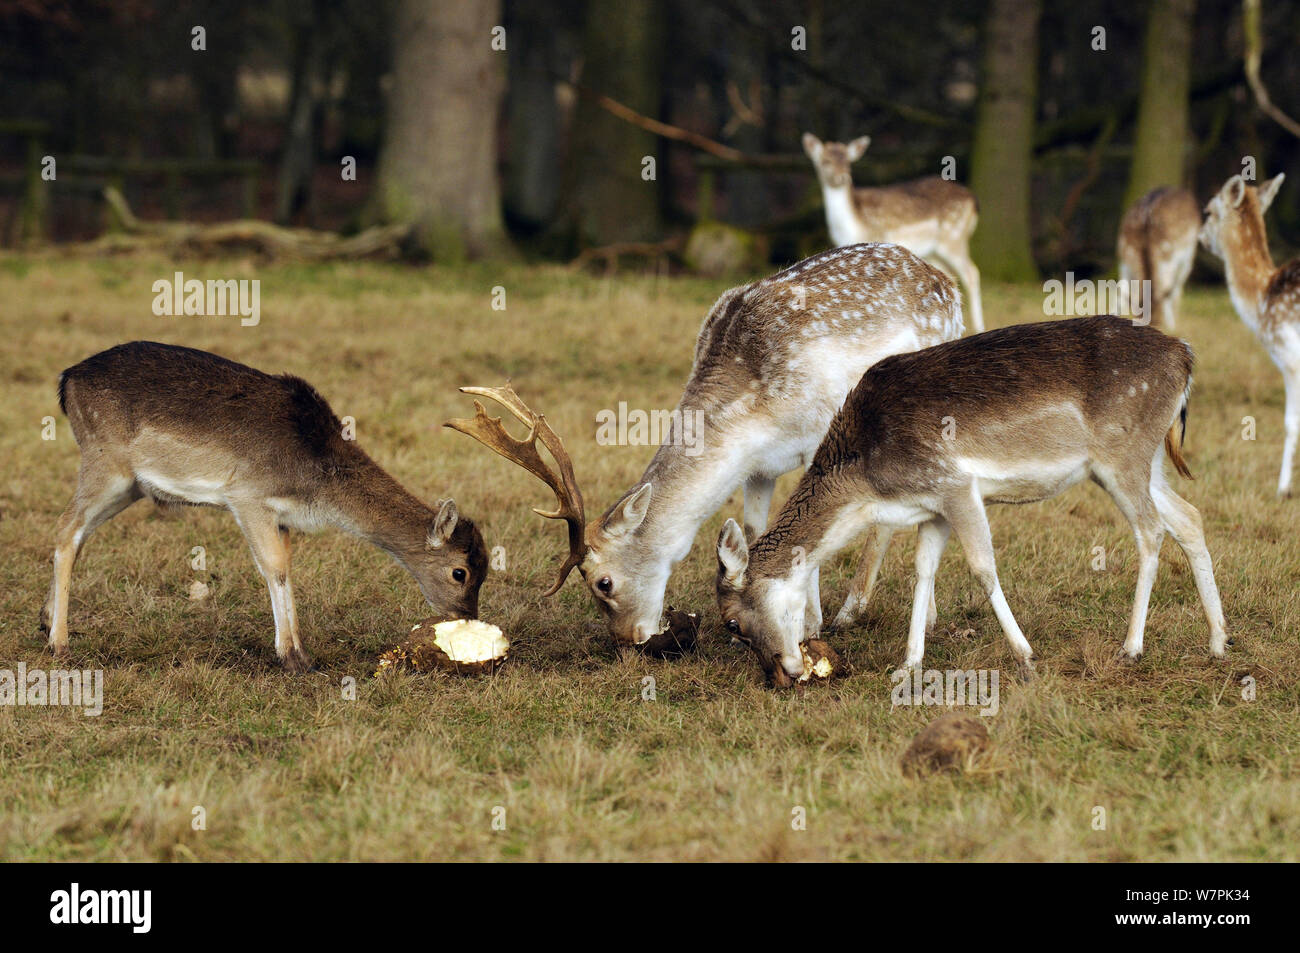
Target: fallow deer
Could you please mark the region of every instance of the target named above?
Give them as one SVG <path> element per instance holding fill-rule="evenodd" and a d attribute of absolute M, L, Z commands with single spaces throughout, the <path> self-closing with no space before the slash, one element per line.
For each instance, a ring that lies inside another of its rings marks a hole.
<path fill-rule="evenodd" d="M 978 205 L 972 191 L 955 182 L 934 176 L 883 187 L 859 188 L 853 187 L 850 165 L 862 157 L 871 141 L 866 135 L 847 143 L 823 142 L 809 132 L 802 137 L 802 146 L 814 165 L 821 186 L 831 241 L 840 246 L 863 242 L 888 242 L 900 244 L 922 257 L 936 259 L 965 286 L 974 332 L 984 331 L 979 271 L 970 256 L 969 243 L 978 221 Z"/>
<path fill-rule="evenodd" d="M 742 485 L 746 531 L 754 538 L 764 530 L 776 478 L 810 461 L 835 412 L 866 369 L 885 356 L 961 337 L 963 329 L 960 297 L 949 277 L 899 245 L 867 244 L 829 250 L 763 280 L 725 291 L 713 306 L 698 336 L 692 373 L 672 418 L 671 429 L 638 482 L 596 520 L 587 524 L 569 458 L 545 421 L 524 405 L 510 388 L 461 390 L 497 400 L 533 431 L 528 441 L 515 440 L 477 404 L 476 418 L 450 421 L 448 426 L 470 435 L 551 484 L 562 504 L 554 515 L 569 522 L 569 555 L 551 592 L 556 592 L 576 565 L 603 612 L 614 640 L 621 648 L 643 643 L 662 630 L 665 591 L 673 567 L 688 555 L 700 526 Z M 888 531 L 873 537 L 837 622 L 850 622 L 869 592 L 889 541 Z M 538 433 L 561 465 L 561 474 L 550 473 L 535 451 Z M 682 420 L 703 420 L 695 446 L 683 447 Z M 809 579 L 808 611 L 822 621 L 816 575 Z"/>
<path fill-rule="evenodd" d="M 1205 247 L 1223 260 L 1230 297 L 1241 320 L 1251 329 L 1282 373 L 1285 390 L 1285 440 L 1277 491 L 1282 498 L 1292 496 L 1292 474 L 1300 431 L 1300 257 L 1276 268 L 1269 252 L 1263 217 L 1285 177 L 1280 174 L 1257 188 L 1246 184 L 1240 175 L 1233 176 L 1208 204 L 1200 238 Z"/>
<path fill-rule="evenodd" d="M 300 641 L 289 572 L 289 528 L 312 532 L 331 526 L 348 531 L 383 549 L 412 574 L 433 609 L 450 616 L 474 616 L 488 561 L 481 534 L 449 498 L 431 509 L 407 491 L 343 433 L 343 425 L 317 391 L 299 377 L 269 375 L 201 350 L 148 342 L 132 342 L 103 351 L 62 372 L 58 398 L 82 453 L 77 490 L 57 526 L 53 582 L 41 616 L 52 651 L 67 654 L 69 591 L 72 568 L 89 534 L 137 500 L 148 497 L 159 503 L 227 507 L 242 530 L 271 594 L 277 654 L 286 669 L 298 672 L 312 664 Z"/>
<path fill-rule="evenodd" d="M 1104 487 L 1133 527 L 1139 555 L 1137 590 L 1123 651 L 1131 659 L 1141 656 L 1148 604 L 1164 533 L 1170 531 L 1189 559 L 1209 626 L 1211 654 L 1221 657 L 1228 637 L 1199 513 L 1169 488 L 1162 468 L 1165 453 L 1182 475 L 1190 476 L 1181 452 L 1193 358 L 1186 343 L 1116 317 L 1099 317 L 1014 326 L 885 359 L 869 370 L 846 400 L 810 466 L 767 532 L 750 546 L 733 519 L 726 523 L 718 540 L 717 598 L 728 632 L 751 646 L 772 684 L 785 687 L 804 672 L 799 644 L 816 634 L 806 610 L 808 580 L 824 562 L 870 525 L 920 526 L 916 557 L 917 577 L 904 666 L 921 665 L 936 568 L 950 531 L 954 532 L 1020 664 L 1031 673 L 1033 652 L 1012 614 L 998 579 L 985 503 L 1028 503 L 1052 497 L 1088 477 Z"/>
<path fill-rule="evenodd" d="M 1161 187 L 1149 192 L 1132 205 L 1122 218 L 1117 243 L 1119 265 L 1121 313 L 1130 314 L 1130 281 L 1149 281 L 1149 294 L 1143 295 L 1150 313 L 1141 316 L 1169 334 L 1174 331 L 1183 290 L 1194 263 L 1201 220 L 1199 205 L 1190 191 L 1181 188 Z"/>

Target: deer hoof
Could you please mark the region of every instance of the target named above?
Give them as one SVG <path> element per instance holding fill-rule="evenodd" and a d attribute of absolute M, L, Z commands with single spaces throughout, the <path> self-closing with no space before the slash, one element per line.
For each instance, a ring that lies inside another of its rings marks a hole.
<path fill-rule="evenodd" d="M 314 667 L 314 663 L 310 655 L 304 649 L 290 649 L 290 652 L 281 658 L 282 667 L 288 674 L 302 674 L 308 672 Z"/>

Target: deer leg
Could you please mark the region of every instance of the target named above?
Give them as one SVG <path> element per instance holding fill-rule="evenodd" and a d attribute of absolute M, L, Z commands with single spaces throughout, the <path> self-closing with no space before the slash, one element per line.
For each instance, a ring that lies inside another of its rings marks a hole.
<path fill-rule="evenodd" d="M 964 286 L 969 301 L 971 322 L 976 334 L 985 331 L 982 309 L 981 282 L 980 273 L 970 256 L 968 244 L 964 243 L 960 248 L 936 247 L 935 253 L 957 276 Z"/>
<path fill-rule="evenodd" d="M 1179 292 L 1169 289 L 1160 300 L 1160 310 L 1161 318 L 1159 328 L 1170 335 L 1174 333 L 1177 320 L 1177 304 L 1179 297 Z"/>
<path fill-rule="evenodd" d="M 1153 469 L 1151 484 L 1152 499 L 1164 524 L 1185 554 L 1191 566 L 1210 631 L 1210 651 L 1216 657 L 1222 657 L 1229 642 L 1226 632 L 1226 624 L 1212 566 L 1212 561 L 1205 542 L 1201 517 L 1197 510 L 1167 486 L 1162 466 Z"/>
<path fill-rule="evenodd" d="M 820 631 L 823 619 L 819 591 L 819 567 L 815 567 L 809 577 L 807 592 L 807 600 L 805 606 L 805 619 L 804 636 L 805 640 L 816 637 Z"/>
<path fill-rule="evenodd" d="M 894 532 L 890 527 L 879 523 L 869 536 L 860 556 L 858 571 L 851 583 L 849 592 L 833 623 L 833 628 L 844 628 L 852 625 L 869 602 L 877 581 L 879 572 Z"/>
<path fill-rule="evenodd" d="M 1278 495 L 1282 497 L 1290 497 L 1292 493 L 1292 476 L 1298 440 L 1300 442 L 1300 366 L 1284 374 L 1285 396 L 1285 440 L 1278 486 Z"/>
<path fill-rule="evenodd" d="M 1158 572 L 1159 554 L 1165 531 L 1165 526 L 1149 489 L 1156 479 L 1153 474 L 1164 463 L 1161 459 L 1149 472 L 1136 473 L 1124 472 L 1118 476 L 1107 467 L 1094 470 L 1093 477 L 1107 492 L 1128 521 L 1134 533 L 1139 562 L 1136 589 L 1127 636 L 1123 644 L 1123 653 L 1129 660 L 1138 660 L 1142 655 L 1145 624 L 1151 592 Z"/>
<path fill-rule="evenodd" d="M 747 543 L 752 544 L 763 532 L 767 525 L 771 500 L 775 486 L 775 479 L 756 474 L 749 477 L 744 486 L 743 492 L 744 502 L 744 532 Z"/>
<path fill-rule="evenodd" d="M 1028 676 L 1033 674 L 1033 651 L 1016 621 L 1004 596 L 997 573 L 992 538 L 982 500 L 975 496 L 976 489 L 972 484 L 971 495 L 951 502 L 945 515 L 960 543 L 972 572 L 985 592 L 1024 674 Z"/>
<path fill-rule="evenodd" d="M 1175 306 L 1179 267 L 1177 261 L 1164 261 L 1155 263 L 1151 301 L 1153 312 L 1158 313 L 1158 318 L 1153 315 L 1153 325 L 1166 333 L 1173 333 L 1176 321 Z"/>
<path fill-rule="evenodd" d="M 1163 320 L 1164 324 L 1162 328 L 1167 334 L 1174 332 L 1180 310 L 1185 285 L 1189 277 L 1194 258 L 1194 252 L 1178 259 L 1174 264 L 1165 296 L 1162 302 Z"/>
<path fill-rule="evenodd" d="M 1151 592 L 1158 573 L 1159 555 L 1165 528 L 1151 499 L 1144 491 L 1139 499 L 1115 499 L 1129 521 L 1134 533 L 1138 557 L 1138 573 L 1134 599 L 1127 636 L 1123 644 L 1123 652 L 1131 660 L 1138 660 L 1143 654 L 1144 633 Z"/>
<path fill-rule="evenodd" d="M 1175 318 L 1181 313 L 1181 304 L 1185 288 L 1193 269 L 1196 256 L 1196 246 L 1194 245 L 1186 254 L 1180 263 L 1175 284 L 1171 293 Z"/>
<path fill-rule="evenodd" d="M 54 566 L 53 578 L 41 615 L 41 624 L 48 632 L 48 647 L 57 655 L 65 655 L 68 650 L 68 615 L 71 577 L 74 565 L 87 538 L 98 527 L 142 496 L 131 473 L 117 470 L 96 454 L 84 456 L 74 496 L 58 521 L 53 562 Z"/>
<path fill-rule="evenodd" d="M 290 551 L 288 532 L 279 526 L 275 514 L 259 505 L 244 509 L 232 510 L 250 546 L 256 563 L 267 584 L 270 594 L 276 631 L 275 640 L 277 654 L 286 671 L 297 673 L 307 671 L 313 662 L 300 642 L 292 589 L 289 577 Z"/>
<path fill-rule="evenodd" d="M 985 330 L 982 308 L 981 276 L 977 267 L 971 259 L 968 250 L 964 262 L 963 281 L 967 286 L 971 307 L 972 321 L 975 331 L 979 333 Z"/>
<path fill-rule="evenodd" d="M 909 668 L 920 666 L 923 660 L 926 631 L 932 624 L 930 616 L 932 611 L 935 577 L 940 559 L 951 530 L 949 523 L 940 516 L 919 526 L 916 554 L 916 580 L 904 667 Z"/>

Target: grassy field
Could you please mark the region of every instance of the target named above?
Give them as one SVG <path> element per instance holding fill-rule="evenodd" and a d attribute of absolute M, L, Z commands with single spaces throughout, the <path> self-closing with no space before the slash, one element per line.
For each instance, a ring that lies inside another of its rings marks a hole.
<path fill-rule="evenodd" d="M 70 620 L 74 664 L 104 670 L 104 712 L 0 706 L 0 857 L 13 860 L 716 860 L 1295 860 L 1300 842 L 1300 693 L 1295 676 L 1300 660 L 1300 502 L 1274 499 L 1283 414 L 1281 378 L 1234 314 L 1221 286 L 1189 291 L 1181 331 L 1199 353 L 1186 450 L 1197 481 L 1173 483 L 1202 513 L 1235 645 L 1224 662 L 1209 659 L 1207 630 L 1183 554 L 1167 539 L 1139 665 L 1118 663 L 1135 581 L 1135 550 L 1126 523 L 1097 487 L 1079 487 L 1048 503 L 990 511 L 1004 589 L 1039 657 L 1037 681 L 1017 682 L 1006 640 L 952 544 L 938 576 L 939 631 L 927 643 L 927 668 L 1000 668 L 1001 702 L 988 755 L 969 773 L 910 780 L 898 770 L 903 749 L 944 708 L 891 708 L 889 674 L 902 659 L 910 602 L 912 539 L 893 547 L 867 620 L 833 639 L 852 667 L 849 678 L 791 693 L 765 690 L 753 660 L 728 644 L 713 610 L 713 542 L 724 517 L 739 514 L 739 493 L 703 530 L 670 586 L 669 602 L 706 611 L 701 651 L 686 662 L 619 661 L 576 577 L 552 600 L 539 599 L 564 548 L 562 529 L 528 512 L 551 499 L 542 484 L 440 424 L 471 409 L 456 385 L 500 383 L 505 377 L 566 436 L 591 510 L 598 512 L 641 473 L 650 448 L 597 446 L 594 414 L 605 407 L 671 408 L 687 376 L 698 324 L 723 285 L 696 279 L 594 278 L 529 266 L 418 270 L 367 265 L 258 268 L 247 261 L 0 259 L 0 379 L 4 382 L 0 531 L 0 668 L 51 667 L 36 620 L 49 580 L 53 527 L 73 488 L 79 454 L 56 404 L 59 370 L 112 343 L 143 338 L 203 347 L 264 369 L 305 375 L 356 427 L 361 446 L 426 500 L 451 493 L 508 562 L 484 584 L 481 611 L 514 638 L 512 661 L 492 680 L 410 675 L 372 679 L 376 656 L 425 613 L 416 585 L 384 555 L 341 533 L 295 538 L 293 573 L 305 643 L 321 667 L 297 678 L 275 668 L 270 600 L 232 518 L 214 509 L 168 514 L 139 502 L 92 537 L 74 574 Z M 261 325 L 241 328 L 237 317 L 154 317 L 151 284 L 179 268 L 198 278 L 261 278 Z M 991 327 L 1043 318 L 1041 288 L 987 286 L 984 305 Z M 836 611 L 855 565 L 849 552 L 822 575 L 826 611 Z M 213 588 L 204 603 L 187 597 L 195 578 Z M 57 440 L 40 439 L 45 415 L 57 417 Z M 192 547 L 205 547 L 207 571 L 190 568 Z M 506 311 L 491 310 L 493 287 L 506 288 Z M 1258 439 L 1241 439 L 1245 416 L 1256 418 Z M 1105 547 L 1106 570 L 1093 570 L 1094 547 Z M 655 700 L 642 700 L 644 677 L 655 678 Z M 1256 698 L 1243 699 L 1243 676 L 1255 678 Z M 355 701 L 343 696 L 345 677 L 357 679 Z M 1106 829 L 1094 830 L 1095 807 L 1106 809 Z M 194 808 L 202 807 L 207 829 L 193 830 Z"/>

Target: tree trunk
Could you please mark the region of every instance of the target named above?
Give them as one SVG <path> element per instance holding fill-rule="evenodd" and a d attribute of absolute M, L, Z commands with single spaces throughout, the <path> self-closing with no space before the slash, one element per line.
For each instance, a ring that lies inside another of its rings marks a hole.
<path fill-rule="evenodd" d="M 666 157 L 659 152 L 657 137 L 611 115 L 585 95 L 577 107 L 570 148 L 567 180 L 566 223 L 581 244 L 652 240 L 660 231 L 660 179 L 667 171 Z M 585 60 L 580 83 L 593 93 L 604 94 L 647 116 L 660 116 L 661 5 L 653 0 L 623 0 L 588 3 L 583 46 Z M 654 179 L 644 178 L 649 174 L 646 156 L 654 159 Z"/>
<path fill-rule="evenodd" d="M 538 232 L 552 221 L 560 196 L 562 172 L 560 163 L 561 113 L 556 97 L 556 81 L 552 74 L 560 74 L 557 33 L 563 28 L 551 7 L 517 4 L 510 29 L 528 37 L 528 42 L 515 44 L 510 48 L 509 79 L 506 97 L 507 132 L 504 206 L 513 231 Z"/>
<path fill-rule="evenodd" d="M 972 187 L 980 203 L 980 221 L 972 241 L 972 254 L 985 277 L 995 280 L 1022 281 L 1037 279 L 1038 273 L 1032 252 L 1030 203 L 1032 158 L 1036 105 L 1037 32 L 1041 9 L 1039 0 L 992 0 L 986 25 L 984 70 L 972 156 Z"/>
<path fill-rule="evenodd" d="M 505 244 L 497 176 L 497 115 L 502 91 L 506 52 L 492 49 L 492 28 L 502 23 L 500 0 L 399 0 L 396 6 L 393 65 L 383 143 L 378 164 L 376 198 L 379 217 L 386 222 L 413 224 L 416 244 L 437 260 L 452 261 L 502 250 Z"/>
<path fill-rule="evenodd" d="M 766 115 L 764 96 L 765 45 L 752 33 L 738 31 L 728 38 L 727 77 L 723 87 L 730 85 L 739 103 L 730 102 L 732 93 L 724 92 L 723 118 L 733 128 L 731 135 L 721 137 L 734 147 L 751 154 L 764 153 L 766 145 L 763 126 L 750 123 L 737 107 L 742 106 L 754 115 L 748 118 L 763 121 Z M 726 174 L 725 181 L 729 211 L 727 222 L 744 227 L 756 227 L 772 219 L 772 204 L 768 189 L 773 178 L 760 170 L 741 168 Z"/>
<path fill-rule="evenodd" d="M 1161 186 L 1182 186 L 1185 175 L 1189 101 L 1190 67 L 1195 0 L 1154 0 L 1149 13 L 1145 43 L 1138 116 L 1128 186 L 1124 202 L 1125 208 L 1154 188 Z"/>
<path fill-rule="evenodd" d="M 324 30 L 328 12 L 320 0 L 314 0 L 310 7 L 303 8 L 305 15 L 293 20 L 295 40 L 292 87 L 285 145 L 278 172 L 274 219 L 280 225 L 289 225 L 300 210 L 307 209 L 307 223 L 314 226 L 314 207 L 312 185 L 317 153 L 320 86 L 325 82 L 324 67 L 325 51 Z"/>

